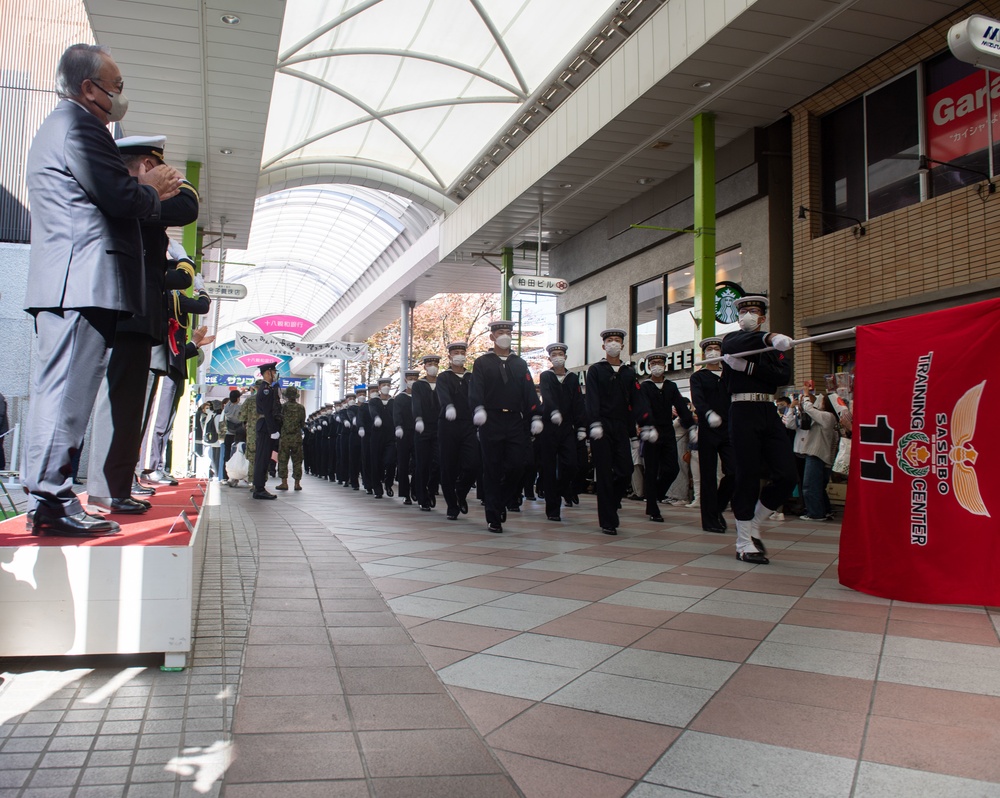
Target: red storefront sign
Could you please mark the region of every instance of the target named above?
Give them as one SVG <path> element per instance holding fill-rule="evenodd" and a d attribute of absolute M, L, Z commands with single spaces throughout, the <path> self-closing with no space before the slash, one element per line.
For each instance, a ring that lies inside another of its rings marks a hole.
<path fill-rule="evenodd" d="M 1000 349 L 1000 299 L 858 328 L 854 423 L 848 493 L 840 547 L 839 577 L 843 585 L 881 597 L 917 602 L 1000 606 L 1000 477 L 1000 448 L 995 441 L 995 409 L 1000 401 L 1000 378 L 995 367 Z"/>
<path fill-rule="evenodd" d="M 930 159 L 941 161 L 953 161 L 983 149 L 989 145 L 988 104 L 992 103 L 996 113 L 1000 98 L 1000 74 L 979 70 L 927 96 L 926 101 L 927 154 Z"/>

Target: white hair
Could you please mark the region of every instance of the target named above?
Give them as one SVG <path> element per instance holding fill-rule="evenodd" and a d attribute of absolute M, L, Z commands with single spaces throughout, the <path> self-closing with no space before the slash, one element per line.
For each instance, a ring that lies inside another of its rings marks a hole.
<path fill-rule="evenodd" d="M 76 98 L 81 95 L 81 88 L 83 81 L 96 78 L 104 63 L 104 58 L 111 55 L 109 47 L 101 45 L 76 44 L 69 47 L 62 55 L 57 68 L 56 83 L 56 93 L 61 99 Z"/>

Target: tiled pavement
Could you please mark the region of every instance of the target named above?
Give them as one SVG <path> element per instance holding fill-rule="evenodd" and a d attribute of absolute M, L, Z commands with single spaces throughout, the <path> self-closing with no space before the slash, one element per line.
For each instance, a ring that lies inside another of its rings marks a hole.
<path fill-rule="evenodd" d="M 617 539 L 598 533 L 591 497 L 564 513 L 564 523 L 546 522 L 540 503 L 511 516 L 502 536 L 487 533 L 478 506 L 458 522 L 308 478 L 303 492 L 255 503 L 242 491 L 223 489 L 223 507 L 212 520 L 193 668 L 181 674 L 160 673 L 148 660 L 4 660 L 7 680 L 0 692 L 0 796 L 177 796 L 213 794 L 229 798 L 375 796 L 539 796 L 674 798 L 681 796 L 1000 797 L 1000 611 L 889 602 L 843 589 L 836 580 L 837 525 L 788 521 L 766 532 L 773 564 L 757 568 L 734 560 L 732 537 L 701 533 L 695 510 L 666 508 L 663 526 L 643 521 L 640 505 L 627 504 Z"/>

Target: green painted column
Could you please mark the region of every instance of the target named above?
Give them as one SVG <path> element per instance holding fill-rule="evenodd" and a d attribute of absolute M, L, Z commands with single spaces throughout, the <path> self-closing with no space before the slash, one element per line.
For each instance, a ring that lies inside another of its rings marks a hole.
<path fill-rule="evenodd" d="M 710 113 L 701 113 L 693 118 L 694 132 L 694 227 L 695 315 L 701 324 L 696 333 L 696 341 L 713 336 L 715 332 L 716 239 L 715 116 Z"/>
<path fill-rule="evenodd" d="M 501 317 L 504 319 L 511 319 L 513 311 L 512 304 L 512 296 L 513 290 L 510 285 L 510 281 L 514 274 L 514 268 L 513 249 L 509 246 L 502 249 L 501 272 L 502 277 L 501 296 Z"/>

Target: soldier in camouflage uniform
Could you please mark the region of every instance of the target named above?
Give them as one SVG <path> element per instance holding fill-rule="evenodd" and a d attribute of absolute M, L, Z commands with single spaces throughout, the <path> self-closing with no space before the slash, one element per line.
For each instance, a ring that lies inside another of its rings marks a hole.
<path fill-rule="evenodd" d="M 298 389 L 292 385 L 284 389 L 286 401 L 282 408 L 282 422 L 278 456 L 277 472 L 281 482 L 276 486 L 276 490 L 288 490 L 288 459 L 291 457 L 295 490 L 301 490 L 302 463 L 303 457 L 303 441 L 302 432 L 305 421 L 305 408 L 297 402 Z"/>
<path fill-rule="evenodd" d="M 253 489 L 251 476 L 255 456 L 256 444 L 256 429 L 257 415 L 255 396 L 262 380 L 258 380 L 248 393 L 243 403 L 239 418 L 245 423 L 246 435 L 245 455 L 249 464 L 248 482 L 250 482 L 250 489 Z"/>

